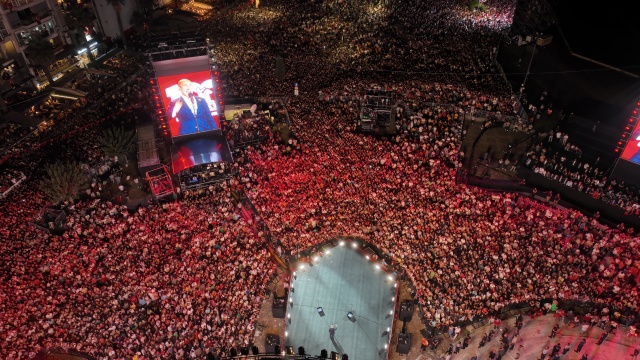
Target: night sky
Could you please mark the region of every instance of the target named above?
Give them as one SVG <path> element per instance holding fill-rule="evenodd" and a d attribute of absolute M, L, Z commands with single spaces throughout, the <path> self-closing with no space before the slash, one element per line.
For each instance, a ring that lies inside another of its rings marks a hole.
<path fill-rule="evenodd" d="M 560 26 L 574 52 L 617 67 L 624 67 L 628 71 L 640 74 L 640 4 L 636 1 L 623 1 L 615 0 L 611 2 L 604 1 L 600 2 L 571 1 L 560 1 L 558 12 Z M 635 68 L 627 68 L 635 65 Z M 592 6 L 584 6 L 588 4 Z"/>

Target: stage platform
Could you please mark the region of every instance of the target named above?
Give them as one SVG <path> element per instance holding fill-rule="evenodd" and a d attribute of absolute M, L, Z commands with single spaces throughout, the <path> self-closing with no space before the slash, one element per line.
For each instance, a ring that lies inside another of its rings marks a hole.
<path fill-rule="evenodd" d="M 329 255 L 324 255 L 314 262 L 314 266 L 304 265 L 303 269 L 297 268 L 292 283 L 292 288 L 287 314 L 291 315 L 286 324 L 285 346 L 292 346 L 297 354 L 299 346 L 304 346 L 307 355 L 319 355 L 322 349 L 326 349 L 330 355 L 333 350 L 340 354 L 347 353 L 350 360 L 365 360 L 386 359 L 387 351 L 384 346 L 389 343 L 389 334 L 387 329 L 392 327 L 396 290 L 394 286 L 395 279 L 376 267 L 374 262 L 368 260 L 360 253 L 360 249 L 351 247 L 353 242 L 345 241 L 345 245 L 331 249 Z M 334 338 L 330 339 L 329 328 L 332 323 L 337 327 Z M 352 320 L 347 316 L 350 311 L 353 315 Z M 317 311 L 320 306 L 323 312 Z"/>
<path fill-rule="evenodd" d="M 224 135 L 219 131 L 212 131 L 175 139 L 175 143 L 171 146 L 172 164 L 173 174 L 175 174 L 194 166 L 211 163 L 224 162 L 228 163 L 233 162 L 233 157 L 227 141 Z"/>

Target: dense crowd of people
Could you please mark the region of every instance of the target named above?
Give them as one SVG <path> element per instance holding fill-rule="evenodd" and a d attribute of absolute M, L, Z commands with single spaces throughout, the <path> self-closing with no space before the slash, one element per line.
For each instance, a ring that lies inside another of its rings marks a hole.
<path fill-rule="evenodd" d="M 223 122 L 223 131 L 228 142 L 231 148 L 243 148 L 249 145 L 261 143 L 273 134 L 273 128 L 281 124 L 287 124 L 289 121 L 284 109 L 284 104 L 273 100 L 272 102 L 262 103 L 260 105 L 254 104 L 255 108 L 245 109 L 234 114 L 230 120 Z"/>
<path fill-rule="evenodd" d="M 636 238 L 627 233 L 607 228 L 575 211 L 557 209 L 518 195 L 500 195 L 458 185 L 455 181 L 459 160 L 457 146 L 459 126 L 447 116 L 433 116 L 427 134 L 440 134 L 415 138 L 401 135 L 392 141 L 364 138 L 349 131 L 338 131 L 308 118 L 304 122 L 319 133 L 305 138 L 300 150 L 288 156 L 279 156 L 279 152 L 271 147 L 251 152 L 246 169 L 251 197 L 276 237 L 294 252 L 342 234 L 360 236 L 381 247 L 406 270 L 416 286 L 419 300 L 439 322 L 455 322 L 464 318 L 472 319 L 498 311 L 510 302 L 541 298 L 576 299 L 591 302 L 608 302 L 628 311 L 635 310 L 635 287 L 637 272 L 634 258 Z M 564 269 L 554 264 L 568 264 Z"/>
<path fill-rule="evenodd" d="M 11 147 L 16 141 L 28 134 L 29 130 L 17 124 L 11 123 L 4 123 L 0 129 L 5 135 L 0 141 L 0 150 L 4 151 Z"/>
<path fill-rule="evenodd" d="M 139 61 L 132 56 L 118 55 L 106 61 L 104 69 L 100 75 L 88 74 L 86 79 L 72 81 L 72 85 L 90 81 L 94 84 L 94 91 L 90 92 L 83 98 L 79 98 L 74 102 L 65 104 L 64 108 L 54 115 L 47 117 L 45 122 L 25 138 L 23 132 L 16 132 L 15 136 L 10 136 L 6 141 L 10 146 L 10 150 L 3 154 L 0 164 L 10 160 L 26 163 L 25 159 L 31 159 L 37 151 L 44 147 L 67 139 L 82 132 L 85 136 L 73 139 L 76 141 L 84 141 L 89 146 L 93 146 L 90 158 L 98 157 L 100 153 L 100 145 L 96 140 L 98 125 L 131 107 L 135 103 L 142 110 L 150 106 L 144 101 L 149 93 L 139 73 L 143 70 L 138 66 L 131 66 L 130 61 Z M 55 103 L 60 102 L 48 96 L 45 102 L 29 109 L 26 114 L 39 116 L 45 116 L 35 112 L 48 107 L 48 102 Z M 123 124 L 125 119 L 118 119 L 117 123 Z M 79 144 L 82 151 L 89 150 Z M 31 172 L 38 170 L 27 166 Z"/>
<path fill-rule="evenodd" d="M 93 75 L 96 86 L 79 108 L 17 147 L 5 161 L 15 168 L 24 168 L 29 181 L 0 202 L 1 263 L 0 318 L 5 336 L 0 339 L 0 358 L 23 360 L 46 348 L 74 349 L 101 359 L 193 359 L 251 344 L 254 325 L 276 264 L 269 258 L 267 236 L 256 224 L 264 222 L 285 253 L 293 254 L 341 235 L 359 236 L 383 250 L 399 271 L 411 279 L 426 318 L 440 326 L 492 315 L 511 303 L 544 299 L 580 300 L 628 314 L 637 312 L 639 270 L 638 237 L 621 229 L 611 229 L 576 211 L 556 208 L 521 195 L 490 192 L 455 182 L 463 157 L 460 148 L 463 108 L 514 116 L 518 102 L 493 67 L 496 41 L 508 31 L 514 4 L 508 1 L 493 2 L 487 12 L 475 12 L 450 2 L 355 2 L 345 7 L 334 1 L 294 3 L 276 0 L 255 9 L 242 8 L 206 28 L 213 32 L 226 94 L 281 97 L 266 113 L 224 124 L 228 139 L 239 143 L 256 138 L 262 141 L 243 150 L 231 165 L 211 171 L 230 170 L 231 177 L 173 201 L 132 210 L 99 194 L 102 186 L 120 185 L 126 177 L 101 150 L 99 125 L 107 118 L 118 124 L 134 123 L 149 96 L 140 59 L 120 54 L 106 63 L 110 75 Z M 48 202 L 35 184 L 43 172 L 36 165 L 53 158 L 74 159 L 84 164 L 96 180 L 81 201 L 63 203 L 67 230 L 61 235 L 44 233 L 28 224 Z M 368 90 L 376 87 L 390 90 L 398 102 L 395 135 L 388 137 L 368 136 L 355 132 L 360 103 Z M 287 65 L 285 80 L 279 81 L 268 64 L 275 63 L 279 53 Z M 249 216 L 236 196 L 243 191 L 252 201 L 258 213 Z M 291 136 L 285 137 L 272 126 L 290 121 Z M 282 96 L 293 92 L 293 81 L 301 84 L 300 96 Z M 246 34 L 250 41 L 238 42 L 238 34 Z"/>
<path fill-rule="evenodd" d="M 550 131 L 544 141 L 535 145 L 528 155 L 525 165 L 536 173 L 559 182 L 566 186 L 588 194 L 607 203 L 624 209 L 627 214 L 640 215 L 640 195 L 635 187 L 628 186 L 622 181 L 610 180 L 601 165 L 598 158 L 594 164 L 583 158 L 581 149 L 569 141 L 569 135 L 560 131 Z"/>
<path fill-rule="evenodd" d="M 25 222 L 3 229 L 3 237 L 8 238 L 20 233 L 22 239 L 3 246 L 3 262 L 5 281 L 3 287 L 2 322 L 10 327 L 5 333 L 3 355 L 7 359 L 27 358 L 28 353 L 48 348 L 74 349 L 101 358 L 132 358 L 137 355 L 146 358 L 187 358 L 232 346 L 248 346 L 257 309 L 265 295 L 265 285 L 275 266 L 268 258 L 264 243 L 255 242 L 250 225 L 237 215 L 237 208 L 225 190 L 220 190 L 200 198 L 129 212 L 126 207 L 104 202 L 79 203 L 68 207 L 68 229 L 63 236 L 54 236 L 44 242 L 40 233 Z"/>
<path fill-rule="evenodd" d="M 587 193 L 595 198 L 614 206 L 624 209 L 626 214 L 640 215 L 640 194 L 635 186 L 626 184 L 622 181 L 610 179 L 608 175 L 611 170 L 611 164 L 601 160 L 599 156 L 584 156 L 583 151 L 579 146 L 573 143 L 569 134 L 559 126 L 552 130 L 548 131 L 544 137 L 534 145 L 526 155 L 525 166 L 539 174 L 576 190 Z M 554 116 L 553 101 L 545 90 L 539 99 L 534 99 L 527 107 L 527 112 L 532 120 L 538 120 Z M 565 118 L 564 111 L 560 109 L 558 117 L 561 121 Z M 596 131 L 595 125 L 592 131 Z"/>

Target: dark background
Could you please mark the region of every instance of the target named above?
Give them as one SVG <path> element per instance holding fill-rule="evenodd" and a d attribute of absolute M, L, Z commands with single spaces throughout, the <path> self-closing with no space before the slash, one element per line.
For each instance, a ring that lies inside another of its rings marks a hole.
<path fill-rule="evenodd" d="M 538 106 L 542 103 L 553 109 L 553 115 L 549 117 L 547 127 L 559 130 L 569 134 L 569 142 L 580 147 L 586 160 L 593 163 L 599 158 L 599 166 L 605 170 L 611 170 L 618 156 L 614 151 L 626 124 L 640 97 L 640 79 L 608 68 L 605 64 L 640 77 L 640 5 L 636 2 L 581 2 L 573 1 L 558 1 L 552 4 L 555 11 L 555 24 L 539 31 L 538 35 L 547 34 L 554 36 L 551 44 L 545 46 L 517 45 L 510 39 L 501 45 L 498 59 L 505 72 L 517 96 L 530 63 L 529 75 L 525 84 L 524 101 Z M 545 100 L 540 99 L 546 91 Z M 560 118 L 561 109 L 565 116 Z M 520 29 L 525 27 L 513 26 Z"/>

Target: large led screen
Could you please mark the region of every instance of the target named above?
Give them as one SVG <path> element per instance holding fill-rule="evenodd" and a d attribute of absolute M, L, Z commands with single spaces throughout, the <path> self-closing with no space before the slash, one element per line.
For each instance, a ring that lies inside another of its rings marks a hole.
<path fill-rule="evenodd" d="M 232 162 L 233 158 L 226 139 L 221 135 L 215 135 L 206 137 L 194 138 L 190 137 L 174 143 L 171 147 L 173 172 L 178 173 L 194 166 L 210 163 L 223 162 Z"/>
<path fill-rule="evenodd" d="M 633 132 L 631 137 L 627 143 L 622 153 L 621 158 L 635 163 L 640 165 L 640 123 L 639 121 Z"/>
<path fill-rule="evenodd" d="M 216 103 L 217 96 L 211 77 L 207 56 L 187 58 L 155 62 L 153 63 L 166 112 L 172 137 L 182 136 L 201 133 L 220 129 L 220 121 Z"/>

